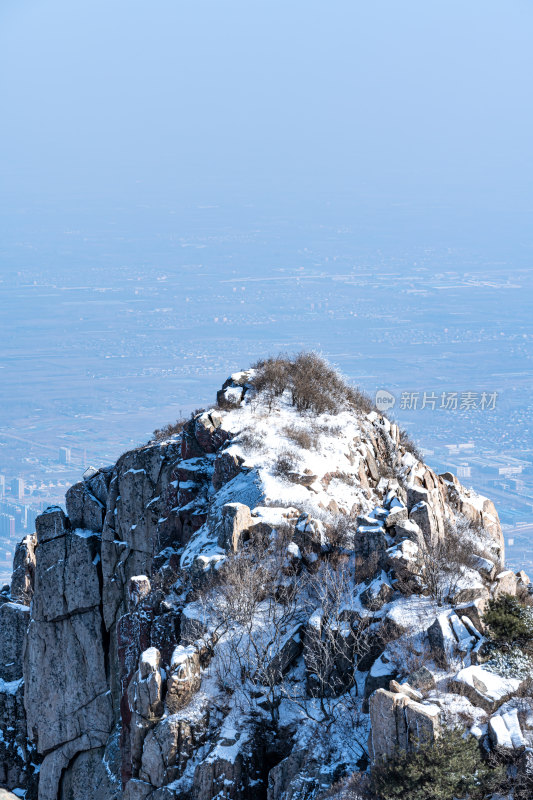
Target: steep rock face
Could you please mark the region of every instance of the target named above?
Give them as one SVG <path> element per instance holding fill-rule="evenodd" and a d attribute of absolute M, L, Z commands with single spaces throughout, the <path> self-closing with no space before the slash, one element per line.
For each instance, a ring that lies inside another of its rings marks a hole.
<path fill-rule="evenodd" d="M 39 785 L 39 800 L 53 800 L 57 797 L 62 771 L 79 752 L 105 746 L 113 725 L 112 707 L 105 665 L 99 573 L 99 537 L 86 530 L 70 529 L 68 520 L 60 509 L 52 509 L 37 519 L 37 560 L 31 618 L 28 629 L 24 658 L 25 700 L 28 732 L 39 753 L 44 756 Z"/>
<path fill-rule="evenodd" d="M 53 507 L 38 518 L 36 537 L 27 537 L 16 552 L 11 601 L 0 607 L 1 702 L 6 722 L 0 749 L 0 784 L 27 790 L 27 800 L 35 798 L 37 773 L 39 800 L 137 799 L 230 800 L 288 800 L 313 786 L 310 798 L 337 775 L 365 764 L 368 727 L 372 721 L 371 748 L 390 752 L 415 738 L 437 736 L 445 703 L 418 694 L 418 684 L 438 693 L 439 667 L 415 671 L 409 688 L 394 681 L 414 652 L 440 647 L 449 672 L 460 658 L 475 661 L 482 634 L 478 604 L 525 579 L 503 572 L 503 538 L 493 503 L 463 488 L 452 474 L 438 476 L 406 448 L 397 426 L 374 411 L 341 407 L 337 413 L 303 414 L 296 412 L 287 393 L 266 400 L 252 388 L 253 371 L 232 375 L 219 394 L 220 408 L 196 414 L 178 434 L 122 455 L 115 466 L 92 472 L 67 492 L 66 512 Z M 454 525 L 468 539 L 479 560 L 443 592 L 445 608 L 438 607 L 428 595 L 426 568 L 420 555 L 444 540 Z M 250 599 L 253 588 L 248 567 L 237 558 L 258 547 L 258 565 L 277 570 L 269 595 Z M 234 563 L 235 595 L 217 583 L 219 572 Z M 345 709 L 328 722 L 328 738 L 320 734 L 323 709 Z M 331 584 L 324 594 L 316 582 L 326 569 Z M 232 610 L 231 626 L 220 617 L 221 608 Z M 342 728 L 342 719 L 350 720 L 350 735 Z M 352 576 L 342 585 L 334 575 Z"/>

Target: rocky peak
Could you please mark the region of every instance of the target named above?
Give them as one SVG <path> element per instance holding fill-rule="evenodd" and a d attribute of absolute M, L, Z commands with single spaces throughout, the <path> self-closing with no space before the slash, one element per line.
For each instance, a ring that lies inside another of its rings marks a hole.
<path fill-rule="evenodd" d="M 0 783 L 38 800 L 140 799 L 297 799 L 304 784 L 310 799 L 343 774 L 365 768 L 377 752 L 386 755 L 459 720 L 461 711 L 470 714 L 476 734 L 490 746 L 533 746 L 532 719 L 513 703 L 525 680 L 501 674 L 484 660 L 483 612 L 490 597 L 527 592 L 528 576 L 505 570 L 503 537 L 494 503 L 463 487 L 453 474 L 435 475 L 398 427 L 315 356 L 274 360 L 229 377 L 217 395 L 217 404 L 123 456 L 111 467 L 91 470 L 66 493 L 66 511 L 51 507 L 37 519 L 35 536 L 25 538 L 16 553 L 10 600 L 0 607 L 0 700 L 3 704 Z"/>

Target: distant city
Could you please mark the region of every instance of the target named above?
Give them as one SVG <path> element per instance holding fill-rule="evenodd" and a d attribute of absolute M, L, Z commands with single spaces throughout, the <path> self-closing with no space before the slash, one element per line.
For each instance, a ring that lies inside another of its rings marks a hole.
<path fill-rule="evenodd" d="M 36 515 L 49 504 L 64 503 L 65 489 L 80 478 L 86 466 L 112 464 L 123 451 L 147 441 L 155 428 L 212 402 L 225 376 L 270 353 L 317 349 L 371 396 L 384 389 L 396 399 L 389 412 L 415 439 L 434 470 L 455 472 L 461 481 L 495 500 L 504 527 L 508 562 L 515 568 L 533 569 L 533 464 L 531 371 L 533 346 L 530 306 L 533 283 L 527 252 L 497 253 L 470 243 L 449 246 L 423 230 L 416 232 L 416 245 L 400 229 L 360 233 L 360 223 L 336 222 L 332 211 L 312 222 L 257 212 L 244 205 L 238 212 L 207 204 L 190 209 L 151 208 L 134 227 L 118 208 L 89 225 L 83 217 L 67 226 L 50 212 L 41 230 L 27 232 L 22 212 L 3 243 L 0 297 L 2 302 L 0 368 L 3 395 L 0 432 L 0 582 L 8 579 L 16 542 L 33 530 Z"/>

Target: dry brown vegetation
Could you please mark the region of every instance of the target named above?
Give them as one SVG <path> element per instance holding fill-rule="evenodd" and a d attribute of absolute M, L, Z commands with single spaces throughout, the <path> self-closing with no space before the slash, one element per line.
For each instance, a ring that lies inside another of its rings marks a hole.
<path fill-rule="evenodd" d="M 283 450 L 278 455 L 274 464 L 274 474 L 279 477 L 286 478 L 296 469 L 297 461 L 294 453 L 289 450 Z"/>
<path fill-rule="evenodd" d="M 400 444 L 406 451 L 410 453 L 419 461 L 423 462 L 423 456 L 417 446 L 405 430 L 400 430 Z"/>
<path fill-rule="evenodd" d="M 369 413 L 373 407 L 370 398 L 359 390 L 348 385 L 335 369 L 315 353 L 301 353 L 292 357 L 282 355 L 257 362 L 254 366 L 256 373 L 252 381 L 253 387 L 264 397 L 270 409 L 276 399 L 289 392 L 292 405 L 301 413 L 337 413 L 346 408 L 350 408 L 363 413 Z"/>
<path fill-rule="evenodd" d="M 188 419 L 184 418 L 176 420 L 174 423 L 169 423 L 161 428 L 154 430 L 153 434 L 153 438 L 157 441 L 162 441 L 169 438 L 175 434 L 181 433 L 185 424 L 187 423 Z"/>
<path fill-rule="evenodd" d="M 318 442 L 318 437 L 308 430 L 291 425 L 284 428 L 283 433 L 293 442 L 303 449 L 308 450 L 316 449 Z"/>

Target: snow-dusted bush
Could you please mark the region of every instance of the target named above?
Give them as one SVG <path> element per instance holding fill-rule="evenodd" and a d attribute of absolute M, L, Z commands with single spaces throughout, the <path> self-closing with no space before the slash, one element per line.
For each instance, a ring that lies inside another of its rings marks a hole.
<path fill-rule="evenodd" d="M 254 365 L 255 374 L 252 379 L 252 385 L 263 397 L 270 408 L 275 400 L 288 392 L 293 406 L 301 413 L 311 412 L 315 414 L 336 413 L 347 408 L 353 409 L 361 413 L 369 413 L 373 407 L 370 398 L 359 390 L 348 385 L 339 373 L 323 359 L 315 353 L 301 353 L 292 357 L 282 355 L 261 361 Z"/>
<path fill-rule="evenodd" d="M 297 460 L 295 454 L 289 450 L 283 450 L 278 455 L 274 464 L 273 469 L 274 475 L 284 478 L 288 477 L 290 473 L 294 471 L 297 465 Z"/>
<path fill-rule="evenodd" d="M 307 450 L 315 449 L 317 445 L 317 437 L 312 435 L 312 431 L 306 428 L 297 427 L 293 425 L 291 425 L 284 428 L 283 432 L 287 437 L 301 448 Z"/>
<path fill-rule="evenodd" d="M 372 789 L 376 800 L 449 800 L 467 797 L 471 800 L 483 800 L 491 790 L 500 784 L 503 776 L 503 770 L 490 768 L 483 761 L 477 740 L 473 737 L 464 738 L 463 732 L 457 729 L 446 729 L 434 742 L 419 744 L 415 752 L 400 751 L 395 758 L 374 765 L 371 772 Z"/>
<path fill-rule="evenodd" d="M 400 430 L 400 443 L 403 448 L 408 452 L 412 454 L 417 460 L 423 462 L 423 457 L 420 451 L 417 446 L 405 430 Z"/>
<path fill-rule="evenodd" d="M 528 650 L 533 647 L 533 609 L 522 602 L 516 597 L 508 594 L 503 594 L 498 597 L 490 600 L 483 619 L 493 640 L 501 644 L 508 644 L 519 643 Z"/>
<path fill-rule="evenodd" d="M 466 536 L 464 530 L 446 519 L 445 524 L 445 535 L 433 542 L 422 541 L 418 554 L 420 576 L 425 583 L 429 592 L 439 605 L 454 595 L 464 578 L 464 573 L 475 566 L 475 557 L 474 544 L 471 537 Z"/>
<path fill-rule="evenodd" d="M 514 647 L 506 652 L 495 648 L 490 659 L 484 664 L 484 668 L 506 678 L 525 679 L 533 674 L 533 662 L 531 658 L 518 647 Z"/>

